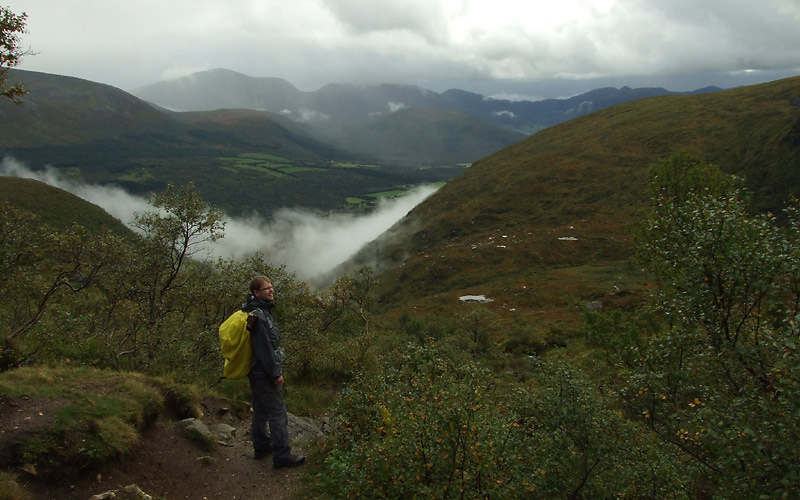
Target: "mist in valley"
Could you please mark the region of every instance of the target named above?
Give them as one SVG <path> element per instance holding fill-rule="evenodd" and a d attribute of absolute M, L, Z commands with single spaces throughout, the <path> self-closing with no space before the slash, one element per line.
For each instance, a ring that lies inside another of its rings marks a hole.
<path fill-rule="evenodd" d="M 224 237 L 202 249 L 200 256 L 211 258 L 219 257 L 241 259 L 260 251 L 272 265 L 284 265 L 300 279 L 316 285 L 337 266 L 352 256 L 366 244 L 375 239 L 403 217 L 414 207 L 436 191 L 436 186 L 421 186 L 403 196 L 381 201 L 371 213 L 358 215 L 339 213 L 322 214 L 303 209 L 291 208 L 281 209 L 267 217 L 255 212 L 247 217 L 225 217 Z M 100 207 L 132 229 L 135 215 L 156 210 L 147 198 L 130 194 L 118 187 L 93 185 L 76 182 L 63 178 L 56 169 L 50 168 L 40 171 L 34 171 L 12 158 L 5 158 L 0 166 L 0 175 L 34 179 L 69 192 Z"/>

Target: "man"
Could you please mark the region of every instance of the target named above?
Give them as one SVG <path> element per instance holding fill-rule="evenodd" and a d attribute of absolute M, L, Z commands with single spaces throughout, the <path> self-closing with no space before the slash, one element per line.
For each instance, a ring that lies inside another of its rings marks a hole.
<path fill-rule="evenodd" d="M 288 420 L 281 389 L 284 379 L 282 372 L 283 352 L 280 348 L 280 333 L 275 324 L 271 312 L 275 308 L 273 284 L 266 276 L 257 276 L 252 279 L 250 286 L 251 297 L 243 309 L 249 312 L 248 323 L 253 354 L 253 359 L 248 377 L 251 386 L 253 411 L 251 432 L 254 449 L 254 458 L 261 460 L 272 453 L 274 468 L 295 467 L 304 464 L 305 457 L 291 454 L 288 432 Z M 270 436 L 266 432 L 266 422 L 269 422 Z"/>

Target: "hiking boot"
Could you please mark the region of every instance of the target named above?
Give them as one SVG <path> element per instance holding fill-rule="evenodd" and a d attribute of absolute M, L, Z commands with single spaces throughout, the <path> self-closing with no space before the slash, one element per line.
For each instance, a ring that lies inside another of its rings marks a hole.
<path fill-rule="evenodd" d="M 256 460 L 260 460 L 272 454 L 272 450 L 267 450 L 265 451 L 255 451 L 253 457 Z"/>
<path fill-rule="evenodd" d="M 296 467 L 304 464 L 306 458 L 303 456 L 290 455 L 289 457 L 282 459 L 274 459 L 273 466 L 276 470 L 284 467 Z"/>

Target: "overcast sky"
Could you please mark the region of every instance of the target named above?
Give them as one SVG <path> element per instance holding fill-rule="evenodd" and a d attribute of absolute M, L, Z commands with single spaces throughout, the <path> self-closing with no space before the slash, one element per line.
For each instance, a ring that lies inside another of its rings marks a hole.
<path fill-rule="evenodd" d="M 27 56 L 19 68 L 79 77 L 129 90 L 159 81 L 221 66 L 251 76 L 284 78 L 302 90 L 313 91 L 328 83 L 412 83 L 439 92 L 455 87 L 490 95 L 519 94 L 528 97 L 561 97 L 605 85 L 660 86 L 680 92 L 711 85 L 726 87 L 759 82 L 800 74 L 800 0 L 5 0 L 0 2 L 16 13 L 27 12 L 29 26 L 22 45 L 37 54 Z"/>

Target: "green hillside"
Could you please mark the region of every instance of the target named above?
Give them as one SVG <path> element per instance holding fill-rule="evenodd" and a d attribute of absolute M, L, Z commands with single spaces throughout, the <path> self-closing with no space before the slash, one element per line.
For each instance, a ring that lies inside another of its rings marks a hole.
<path fill-rule="evenodd" d="M 47 145 L 60 146 L 101 140 L 118 139 L 125 135 L 168 133 L 174 134 L 183 130 L 174 121 L 148 104 L 117 88 L 76 78 L 28 71 L 12 70 L 8 72 L 10 82 L 23 82 L 28 93 L 22 100 L 24 104 L 18 105 L 11 102 L 0 102 L 0 116 L 2 120 L 0 140 L 0 148 L 26 148 Z"/>
<path fill-rule="evenodd" d="M 0 176 L 0 202 L 7 202 L 12 206 L 35 214 L 40 222 L 62 231 L 75 223 L 83 226 L 93 232 L 99 232 L 107 230 L 116 235 L 126 237 L 134 234 L 122 222 L 108 214 L 105 210 L 72 194 L 39 181 L 30 179 Z"/>
<path fill-rule="evenodd" d="M 636 227 L 639 210 L 644 206 L 648 167 L 653 161 L 681 151 L 746 178 L 757 209 L 778 212 L 784 201 L 800 190 L 800 78 L 794 78 L 712 94 L 658 97 L 620 105 L 544 130 L 479 162 L 416 208 L 383 241 L 363 253 L 399 265 L 383 275 L 383 304 L 392 311 L 413 306 L 420 312 L 440 315 L 458 311 L 459 295 L 483 294 L 495 301 L 491 304 L 509 324 L 520 322 L 553 336 L 576 326 L 577 312 L 591 301 L 622 305 L 640 296 L 646 286 L 630 262 L 631 229 Z"/>

